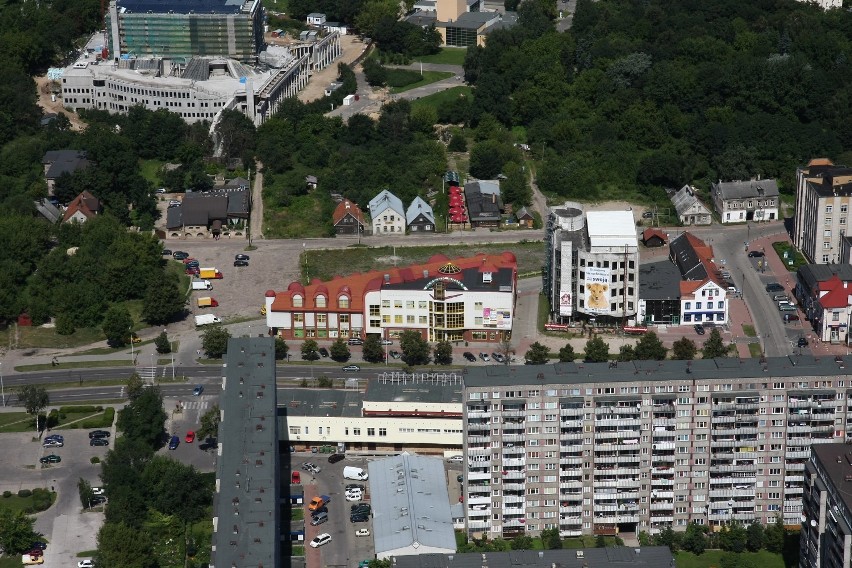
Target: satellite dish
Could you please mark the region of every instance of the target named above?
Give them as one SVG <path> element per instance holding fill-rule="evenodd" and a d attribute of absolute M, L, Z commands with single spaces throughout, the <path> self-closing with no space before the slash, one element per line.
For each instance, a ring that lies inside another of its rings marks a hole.
<path fill-rule="evenodd" d="M 817 522 L 815 520 L 811 520 L 810 523 L 812 527 L 816 527 L 817 526 Z"/>

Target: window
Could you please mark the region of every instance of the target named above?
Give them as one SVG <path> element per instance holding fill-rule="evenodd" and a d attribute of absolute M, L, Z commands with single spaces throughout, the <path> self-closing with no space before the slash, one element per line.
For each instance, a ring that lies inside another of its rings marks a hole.
<path fill-rule="evenodd" d="M 390 300 L 382 300 L 381 308 L 389 308 L 391 307 Z"/>
<path fill-rule="evenodd" d="M 691 309 L 691 302 L 685 302 L 685 309 Z"/>
<path fill-rule="evenodd" d="M 401 309 L 403 306 L 402 300 L 395 300 L 394 303 L 394 308 L 399 309 Z"/>
<path fill-rule="evenodd" d="M 398 314 L 394 316 L 394 323 L 397 324 L 402 324 L 403 322 L 403 316 Z"/>
<path fill-rule="evenodd" d="M 375 428 L 367 428 L 367 435 L 370 436 L 375 436 Z"/>
<path fill-rule="evenodd" d="M 386 428 L 380 427 L 379 430 L 379 436 L 382 437 L 387 435 L 387 433 Z"/>
<path fill-rule="evenodd" d="M 340 296 L 338 299 L 338 307 L 344 309 L 348 309 L 350 306 L 350 301 L 349 297 L 345 296 Z"/>
<path fill-rule="evenodd" d="M 303 298 L 302 296 L 297 294 L 298 295 L 294 295 L 292 299 L 293 303 L 293 307 L 303 307 Z"/>
<path fill-rule="evenodd" d="M 317 295 L 315 299 L 316 307 L 323 308 L 327 307 L 327 300 L 325 296 L 323 295 Z"/>
<path fill-rule="evenodd" d="M 356 427 L 357 428 L 353 428 L 353 435 L 359 436 L 360 434 L 361 436 L 361 429 Z"/>
<path fill-rule="evenodd" d="M 832 213 L 833 209 L 833 206 L 831 205 L 827 205 L 825 209 L 825 212 L 828 213 Z"/>
<path fill-rule="evenodd" d="M 327 314 L 323 313 L 318 313 L 317 315 L 316 313 L 317 320 L 317 324 L 321 326 L 325 326 L 327 323 Z"/>

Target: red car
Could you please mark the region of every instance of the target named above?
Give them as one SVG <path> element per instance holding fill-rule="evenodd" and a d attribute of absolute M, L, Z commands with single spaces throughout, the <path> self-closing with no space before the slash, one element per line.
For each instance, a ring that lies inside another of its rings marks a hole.
<path fill-rule="evenodd" d="M 197 263 L 197 259 L 190 257 L 183 259 L 183 262 L 185 265 L 190 263 L 191 262 L 196 261 Z"/>
<path fill-rule="evenodd" d="M 28 554 L 33 558 L 37 558 L 43 556 L 43 550 L 42 550 L 38 548 L 34 548 L 27 553 Z"/>
<path fill-rule="evenodd" d="M 198 275 L 200 272 L 199 268 L 187 268 L 186 270 L 186 274 L 189 275 Z"/>
<path fill-rule="evenodd" d="M 187 443 L 191 443 L 195 440 L 195 435 L 194 431 L 188 431 L 185 438 L 185 442 Z"/>
<path fill-rule="evenodd" d="M 294 484 L 299 484 L 301 483 L 300 472 L 298 471 L 293 471 L 291 475 L 291 483 Z"/>

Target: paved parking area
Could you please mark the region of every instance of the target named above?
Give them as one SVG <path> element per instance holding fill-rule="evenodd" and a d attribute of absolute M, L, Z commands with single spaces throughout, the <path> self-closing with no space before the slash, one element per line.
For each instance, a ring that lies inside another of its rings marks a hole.
<path fill-rule="evenodd" d="M 34 433 L 8 434 L 0 435 L 0 455 L 5 456 L 0 462 L 0 492 L 8 490 L 15 493 L 21 489 L 52 488 L 57 492 L 57 500 L 51 508 L 36 515 L 35 530 L 44 534 L 49 544 L 45 556 L 44 568 L 58 568 L 76 565 L 78 552 L 95 549 L 97 532 L 103 522 L 103 513 L 84 511 L 79 500 L 77 482 L 81 477 L 96 486 L 100 484 L 99 473 L 101 465 L 89 463 L 92 456 L 104 457 L 107 448 L 89 446 L 88 430 L 56 430 L 52 433 L 61 433 L 66 440 L 63 448 L 43 448 L 40 440 L 34 440 Z M 39 458 L 50 453 L 58 455 L 63 459 L 60 463 L 47 466 L 39 465 Z"/>
<path fill-rule="evenodd" d="M 185 437 L 188 431 L 197 431 L 200 426 L 200 417 L 217 403 L 217 396 L 210 394 L 204 394 L 197 397 L 179 398 L 164 398 L 164 407 L 168 415 L 166 429 L 170 435 L 177 435 L 180 439 L 180 445 L 174 450 L 169 450 L 167 446 L 160 449 L 158 453 L 166 455 L 182 463 L 190 464 L 200 471 L 205 472 L 211 472 L 215 470 L 216 460 L 216 449 L 202 450 L 200 446 L 205 442 L 197 438 L 191 443 L 185 442 Z M 182 411 L 177 410 L 178 404 L 182 405 Z"/>

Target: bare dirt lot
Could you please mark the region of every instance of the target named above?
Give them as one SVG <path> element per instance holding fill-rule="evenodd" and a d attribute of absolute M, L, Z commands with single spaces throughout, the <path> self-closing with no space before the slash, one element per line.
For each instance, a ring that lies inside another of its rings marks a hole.
<path fill-rule="evenodd" d="M 48 79 L 46 75 L 35 78 L 37 84 L 38 94 L 38 104 L 44 109 L 46 113 L 64 113 L 69 119 L 72 129 L 79 131 L 84 130 L 87 125 L 79 119 L 76 114 L 65 109 L 62 101 L 61 94 L 57 94 L 54 101 L 51 96 L 55 87 L 54 82 Z"/>
<path fill-rule="evenodd" d="M 340 63 L 350 64 L 368 47 L 356 37 L 358 36 L 345 35 L 341 37 L 342 55 L 330 65 L 324 69 L 312 75 L 309 83 L 298 95 L 299 100 L 305 102 L 309 102 L 322 97 L 326 88 L 329 84 L 337 79 L 337 65 Z"/>

